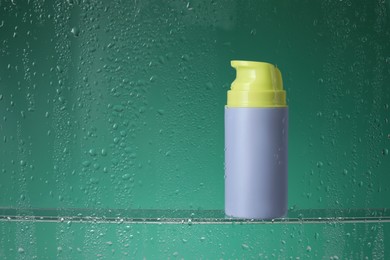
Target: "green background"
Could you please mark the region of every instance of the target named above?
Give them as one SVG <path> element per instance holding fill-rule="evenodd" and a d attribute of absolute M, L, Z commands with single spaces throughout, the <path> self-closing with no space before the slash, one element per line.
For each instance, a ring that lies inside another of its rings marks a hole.
<path fill-rule="evenodd" d="M 19 208 L 210 209 L 224 209 L 224 134 L 223 117 L 226 93 L 236 74 L 229 64 L 232 59 L 264 61 L 276 64 L 282 73 L 289 106 L 289 207 L 293 209 L 390 208 L 390 25 L 390 2 L 381 0 L 303 1 L 86 1 L 79 0 L 55 1 L 14 1 L 0 1 L 0 207 Z M 47 256 L 74 259 L 81 257 L 94 259 L 98 253 L 103 258 L 121 258 L 127 252 L 133 257 L 255 258 L 347 258 L 384 258 L 389 241 L 389 223 L 358 224 L 230 225 L 152 225 L 132 224 L 127 227 L 107 224 L 25 223 L 0 222 L 0 256 L 11 259 Z"/>

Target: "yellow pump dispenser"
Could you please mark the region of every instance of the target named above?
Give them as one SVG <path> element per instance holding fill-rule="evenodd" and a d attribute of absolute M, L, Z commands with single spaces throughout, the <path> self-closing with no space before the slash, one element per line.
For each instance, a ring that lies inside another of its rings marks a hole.
<path fill-rule="evenodd" d="M 244 61 L 234 60 L 231 62 L 231 66 L 236 69 L 236 78 L 231 85 L 231 90 L 228 91 L 227 98 L 227 107 L 287 107 L 286 100 L 286 93 L 284 89 L 280 70 L 272 64 L 263 62 Z"/>

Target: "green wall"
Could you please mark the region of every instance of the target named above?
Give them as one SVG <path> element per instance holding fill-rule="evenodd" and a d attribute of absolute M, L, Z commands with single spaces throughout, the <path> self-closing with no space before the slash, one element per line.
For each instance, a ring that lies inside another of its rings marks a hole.
<path fill-rule="evenodd" d="M 224 209 L 224 170 L 223 117 L 226 93 L 235 76 L 229 60 L 236 59 L 264 61 L 276 64 L 282 72 L 290 110 L 289 143 L 289 208 L 296 209 L 390 208 L 390 180 L 390 2 L 381 0 L 287 1 L 85 1 L 81 0 L 53 1 L 0 1 L 0 208 L 40 208 L 191 209 L 195 210 Z M 44 258 L 95 259 L 98 253 L 107 259 L 121 258 L 126 253 L 135 258 L 182 258 L 262 258 L 296 258 L 332 259 L 357 258 L 384 258 L 389 254 L 384 248 L 389 245 L 389 225 L 383 223 L 347 224 L 201 225 L 184 226 L 178 225 L 129 224 L 129 227 L 106 224 L 79 223 L 68 226 L 63 223 L 31 223 L 2 221 L 0 225 L 0 258 Z"/>

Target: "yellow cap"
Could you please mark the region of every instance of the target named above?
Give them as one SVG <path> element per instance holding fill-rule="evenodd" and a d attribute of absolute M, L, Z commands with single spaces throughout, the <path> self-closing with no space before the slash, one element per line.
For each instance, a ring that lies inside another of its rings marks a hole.
<path fill-rule="evenodd" d="M 231 85 L 231 90 L 228 91 L 227 98 L 227 107 L 286 107 L 286 93 L 284 89 L 280 70 L 272 64 L 263 62 L 243 61 L 233 60 L 235 61 L 231 61 L 231 66 L 236 69 L 236 78 Z"/>

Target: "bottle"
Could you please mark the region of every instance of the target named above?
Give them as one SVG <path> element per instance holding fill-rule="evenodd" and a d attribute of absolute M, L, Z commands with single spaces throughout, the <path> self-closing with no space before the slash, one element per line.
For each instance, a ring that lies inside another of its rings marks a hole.
<path fill-rule="evenodd" d="M 225 108 L 225 214 L 229 217 L 251 219 L 272 219 L 286 216 L 287 212 L 288 166 L 288 108 L 286 102 L 286 93 L 283 87 L 281 72 L 276 66 L 264 62 L 242 61 L 231 61 L 231 66 L 236 69 L 236 78 L 231 85 L 231 89 L 227 94 L 227 104 Z"/>

